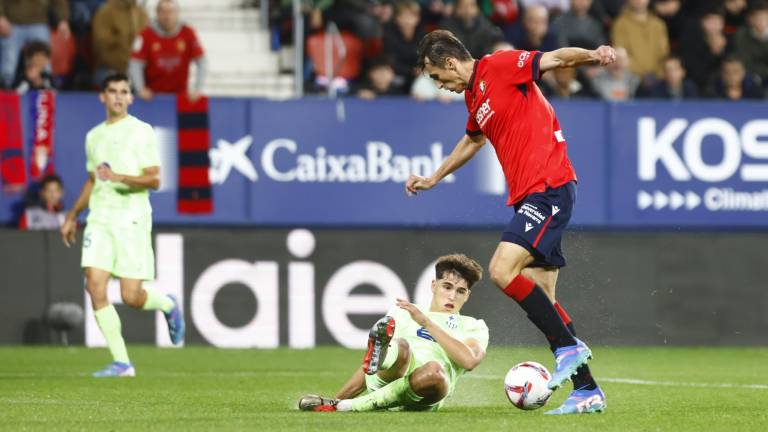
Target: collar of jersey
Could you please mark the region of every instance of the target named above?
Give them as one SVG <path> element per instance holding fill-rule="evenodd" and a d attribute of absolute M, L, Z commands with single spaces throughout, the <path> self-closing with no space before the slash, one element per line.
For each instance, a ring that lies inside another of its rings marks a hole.
<path fill-rule="evenodd" d="M 474 92 L 474 85 L 478 67 L 480 62 L 483 59 L 477 59 L 474 64 L 473 67 L 473 71 L 468 83 L 468 88 L 470 92 Z"/>

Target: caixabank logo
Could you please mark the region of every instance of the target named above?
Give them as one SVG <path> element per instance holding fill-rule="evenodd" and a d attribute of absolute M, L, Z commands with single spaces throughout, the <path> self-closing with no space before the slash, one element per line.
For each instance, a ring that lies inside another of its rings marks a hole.
<path fill-rule="evenodd" d="M 717 117 L 707 117 L 693 120 L 682 118 L 663 120 L 651 117 L 640 117 L 637 121 L 637 178 L 640 186 L 636 192 L 636 209 L 647 212 L 768 212 L 768 119 L 751 119 L 738 123 Z"/>
<path fill-rule="evenodd" d="M 255 145 L 251 135 L 247 135 L 232 142 L 218 138 L 216 145 L 209 152 L 211 163 L 209 176 L 213 184 L 222 184 L 233 174 L 238 173 L 253 182 L 262 180 L 261 174 L 266 180 L 282 183 L 292 182 L 307 183 L 380 183 L 389 182 L 404 183 L 411 173 L 424 176 L 431 175 L 446 158 L 442 143 L 436 142 L 430 144 L 426 153 L 413 155 L 397 154 L 389 143 L 381 141 L 368 141 L 355 152 L 346 151 L 334 151 L 322 145 L 318 146 L 286 138 L 275 138 L 261 145 Z M 444 181 L 452 182 L 456 179 L 450 174 Z"/>

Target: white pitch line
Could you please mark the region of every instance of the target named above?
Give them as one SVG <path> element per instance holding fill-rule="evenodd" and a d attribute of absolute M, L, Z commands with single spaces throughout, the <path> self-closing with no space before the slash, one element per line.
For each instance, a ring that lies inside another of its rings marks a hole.
<path fill-rule="evenodd" d="M 722 383 L 705 383 L 689 382 L 667 381 L 661 381 L 645 380 L 625 378 L 612 378 L 598 377 L 597 381 L 602 381 L 615 383 L 639 385 L 660 386 L 690 387 L 701 388 L 738 388 L 745 389 L 768 390 L 768 385 L 764 384 L 744 384 Z M 491 380 L 503 380 L 501 376 L 481 374 L 467 374 L 466 378 L 472 379 Z"/>

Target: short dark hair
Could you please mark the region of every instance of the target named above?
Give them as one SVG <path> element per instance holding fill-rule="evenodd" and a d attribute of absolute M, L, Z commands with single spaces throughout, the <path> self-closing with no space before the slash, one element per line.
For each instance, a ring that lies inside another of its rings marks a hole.
<path fill-rule="evenodd" d="M 460 61 L 467 61 L 472 59 L 471 54 L 460 40 L 452 33 L 446 30 L 434 30 L 423 37 L 419 44 L 417 52 L 418 58 L 417 66 L 423 70 L 427 58 L 431 64 L 439 67 L 444 67 L 447 58 L 452 57 Z"/>
<path fill-rule="evenodd" d="M 51 54 L 49 45 L 44 42 L 35 40 L 30 42 L 25 45 L 22 51 L 24 59 L 29 59 L 33 56 L 37 54 L 43 54 L 47 57 L 50 57 Z"/>
<path fill-rule="evenodd" d="M 58 183 L 59 187 L 63 187 L 63 182 L 61 178 L 57 175 L 55 174 L 48 174 L 43 177 L 40 182 L 40 190 L 44 189 L 47 184 L 52 183 Z"/>
<path fill-rule="evenodd" d="M 752 2 L 750 2 L 748 9 L 748 14 L 751 14 L 755 12 L 761 11 L 768 10 L 768 1 L 764 0 L 755 0 Z"/>
<path fill-rule="evenodd" d="M 108 75 L 102 80 L 101 87 L 102 92 L 106 90 L 110 83 L 115 82 L 120 82 L 124 81 L 130 85 L 130 81 L 127 75 L 123 73 L 116 72 Z"/>
<path fill-rule="evenodd" d="M 450 254 L 438 258 L 435 267 L 437 279 L 442 279 L 445 272 L 454 272 L 467 281 L 468 287 L 471 289 L 473 285 L 482 279 L 483 271 L 482 267 L 474 260 L 463 254 Z"/>

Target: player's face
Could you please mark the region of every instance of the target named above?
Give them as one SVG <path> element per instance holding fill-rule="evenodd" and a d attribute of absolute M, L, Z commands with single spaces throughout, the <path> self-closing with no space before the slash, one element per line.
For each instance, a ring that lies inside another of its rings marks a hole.
<path fill-rule="evenodd" d="M 470 294 L 467 281 L 461 277 L 458 273 L 450 271 L 446 271 L 441 278 L 433 281 L 432 286 L 433 297 L 430 309 L 432 311 L 454 313 L 458 313 L 468 299 Z"/>
<path fill-rule="evenodd" d="M 117 81 L 115 82 L 110 82 L 106 88 L 100 93 L 100 100 L 105 105 L 111 117 L 120 116 L 126 114 L 128 107 L 133 103 L 133 96 L 130 88 L 128 82 L 124 81 Z"/>
<path fill-rule="evenodd" d="M 467 85 L 461 78 L 456 68 L 456 63 L 459 63 L 454 59 L 447 59 L 446 68 L 438 67 L 430 63 L 426 63 L 424 69 L 424 73 L 434 81 L 438 88 L 448 90 L 456 93 L 460 93 L 464 91 Z"/>

